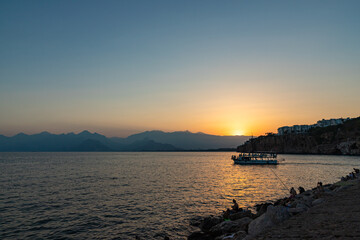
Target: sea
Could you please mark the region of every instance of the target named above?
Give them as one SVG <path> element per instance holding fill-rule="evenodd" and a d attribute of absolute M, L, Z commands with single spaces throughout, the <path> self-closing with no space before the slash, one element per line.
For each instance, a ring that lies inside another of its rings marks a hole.
<path fill-rule="evenodd" d="M 278 155 L 281 164 L 274 166 L 248 166 L 234 165 L 231 159 L 232 152 L 95 152 L 27 153 L 0 153 L 0 239 L 164 239 L 165 235 L 172 239 L 185 239 L 195 228 L 189 225 L 190 220 L 199 216 L 218 215 L 232 205 L 232 199 L 236 199 L 240 207 L 252 209 L 255 204 L 288 196 L 290 187 L 310 189 L 315 187 L 320 180 L 324 184 L 336 182 L 355 168 L 360 168 L 360 157 L 312 155 Z"/>

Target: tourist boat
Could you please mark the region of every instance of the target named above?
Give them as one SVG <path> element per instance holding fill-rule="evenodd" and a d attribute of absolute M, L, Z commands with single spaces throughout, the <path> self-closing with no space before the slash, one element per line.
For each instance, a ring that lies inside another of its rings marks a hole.
<path fill-rule="evenodd" d="M 238 156 L 233 155 L 232 158 L 233 162 L 234 160 L 234 164 L 247 165 L 277 165 L 278 163 L 277 158 L 277 154 L 275 153 L 240 153 L 239 156 Z"/>

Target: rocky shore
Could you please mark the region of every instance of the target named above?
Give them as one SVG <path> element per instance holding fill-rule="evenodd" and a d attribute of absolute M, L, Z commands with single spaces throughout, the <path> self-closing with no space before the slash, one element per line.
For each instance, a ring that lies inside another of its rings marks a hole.
<path fill-rule="evenodd" d="M 254 207 L 256 214 L 249 210 L 244 210 L 230 215 L 230 219 L 225 221 L 223 216 L 209 216 L 202 218 L 195 218 L 189 223 L 200 228 L 188 236 L 188 240 L 228 240 L 232 239 L 236 240 L 263 239 L 286 239 L 295 238 L 302 239 L 306 238 L 327 239 L 340 238 L 344 239 L 349 238 L 355 238 L 360 239 L 360 232 L 359 228 L 360 218 L 360 174 L 356 173 L 354 179 L 343 180 L 333 184 L 328 184 L 321 187 L 317 187 L 297 195 L 293 198 L 286 198 L 259 204 Z"/>

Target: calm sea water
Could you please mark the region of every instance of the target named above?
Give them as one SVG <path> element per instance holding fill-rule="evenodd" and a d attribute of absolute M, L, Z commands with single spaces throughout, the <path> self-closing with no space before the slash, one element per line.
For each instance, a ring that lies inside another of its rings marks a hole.
<path fill-rule="evenodd" d="M 275 199 L 289 194 L 274 173 L 276 173 L 287 186 L 313 188 L 319 180 L 325 184 L 334 182 L 351 171 L 353 167 L 359 168 L 360 157 L 297 155 L 279 155 L 286 160 L 277 166 L 244 166 L 234 165 L 230 159 L 232 153 L 215 153 L 211 152 L 187 153 L 175 152 L 177 153 L 0 153 L 0 239 L 133 239 L 138 236 L 144 239 L 161 239 L 164 233 L 173 239 L 184 239 L 192 229 L 189 225 L 189 218 L 219 213 L 230 206 L 233 198 L 237 199 L 240 206 L 247 207 L 269 199 Z"/>

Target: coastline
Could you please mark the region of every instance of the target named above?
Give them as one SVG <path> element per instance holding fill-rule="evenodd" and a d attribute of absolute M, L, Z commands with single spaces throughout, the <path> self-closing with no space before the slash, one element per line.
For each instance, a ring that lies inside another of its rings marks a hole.
<path fill-rule="evenodd" d="M 223 216 L 209 216 L 191 223 L 191 225 L 199 227 L 200 231 L 194 232 L 188 236 L 188 240 L 202 240 L 209 239 L 221 240 L 282 239 L 289 239 L 296 238 L 300 239 L 309 238 L 319 239 L 348 238 L 360 238 L 360 231 L 358 227 L 360 219 L 360 181 L 360 176 L 359 172 L 354 180 L 341 181 L 323 186 L 323 191 L 314 188 L 297 195 L 290 201 L 285 204 L 281 201 L 288 201 L 287 198 L 276 200 L 269 200 L 265 203 L 259 204 L 253 207 L 258 209 L 256 215 L 249 210 L 233 214 L 229 221 L 224 221 Z"/>
<path fill-rule="evenodd" d="M 252 239 L 287 239 L 298 238 L 307 239 L 311 238 L 322 239 L 331 239 L 335 238 L 346 239 L 360 239 L 360 231 L 359 227 L 360 215 L 360 183 L 359 178 L 352 180 L 348 180 L 345 185 L 341 186 L 344 187 L 332 195 L 323 196 L 324 202 L 311 208 L 306 212 L 294 216 L 280 224 Z"/>

